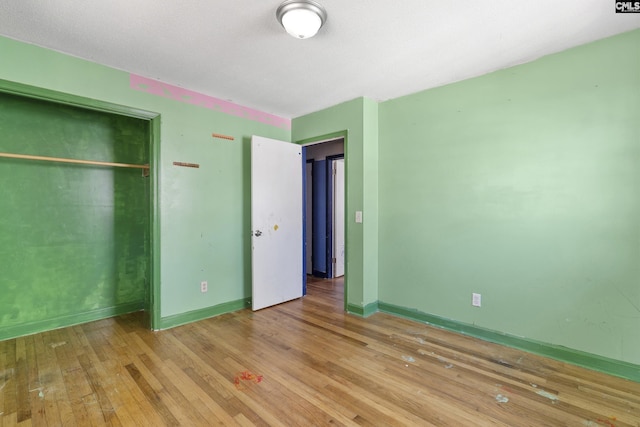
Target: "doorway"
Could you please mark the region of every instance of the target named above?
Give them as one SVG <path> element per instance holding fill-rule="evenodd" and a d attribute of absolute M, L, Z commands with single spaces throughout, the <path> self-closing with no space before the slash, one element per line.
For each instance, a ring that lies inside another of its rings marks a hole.
<path fill-rule="evenodd" d="M 305 197 L 306 203 L 305 210 L 306 214 L 305 225 L 306 233 L 305 244 L 306 252 L 305 263 L 308 278 L 326 278 L 330 279 L 345 276 L 345 224 L 344 219 L 345 193 L 345 137 L 338 137 L 305 145 L 306 151 L 306 163 L 305 168 L 306 174 Z"/>

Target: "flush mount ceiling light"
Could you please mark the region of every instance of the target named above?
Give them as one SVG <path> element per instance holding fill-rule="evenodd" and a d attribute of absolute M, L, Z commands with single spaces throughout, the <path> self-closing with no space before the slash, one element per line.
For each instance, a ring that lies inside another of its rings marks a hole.
<path fill-rule="evenodd" d="M 289 34 L 296 38 L 304 39 L 309 38 L 314 36 L 326 21 L 327 14 L 324 8 L 319 4 L 311 0 L 287 0 L 280 5 L 276 12 L 277 19 Z"/>

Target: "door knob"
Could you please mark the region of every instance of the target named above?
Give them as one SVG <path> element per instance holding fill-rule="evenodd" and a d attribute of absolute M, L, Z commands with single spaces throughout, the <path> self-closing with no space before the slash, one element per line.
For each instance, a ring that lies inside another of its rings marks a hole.
<path fill-rule="evenodd" d="M 258 237 L 262 235 L 262 232 L 259 230 L 256 230 L 254 234 L 257 238 Z"/>

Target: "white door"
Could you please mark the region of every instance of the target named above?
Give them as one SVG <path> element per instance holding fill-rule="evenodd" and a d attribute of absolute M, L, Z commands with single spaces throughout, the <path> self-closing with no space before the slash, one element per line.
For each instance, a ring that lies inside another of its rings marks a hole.
<path fill-rule="evenodd" d="M 252 309 L 256 310 L 301 297 L 303 287 L 302 208 L 303 193 L 302 184 L 302 154 L 301 147 L 295 144 L 261 137 L 253 136 L 251 156 L 252 172 L 251 180 L 252 226 Z"/>
<path fill-rule="evenodd" d="M 333 277 L 339 277 L 344 275 L 344 251 L 345 253 L 344 225 L 344 159 L 338 159 L 333 162 L 334 172 L 334 187 L 333 191 L 334 197 L 333 204 L 334 208 L 333 217 L 333 252 L 335 260 L 333 271 Z"/>

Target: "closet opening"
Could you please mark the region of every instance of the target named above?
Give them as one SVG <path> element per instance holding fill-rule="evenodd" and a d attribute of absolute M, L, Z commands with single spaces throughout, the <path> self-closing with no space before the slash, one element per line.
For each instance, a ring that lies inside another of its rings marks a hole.
<path fill-rule="evenodd" d="M 0 182 L 0 257 L 3 261 L 3 273 L 0 279 L 3 296 L 0 300 L 0 340 L 143 310 L 147 327 L 153 328 L 159 321 L 158 281 L 157 200 L 156 149 L 159 132 L 159 114 L 0 80 Z"/>

